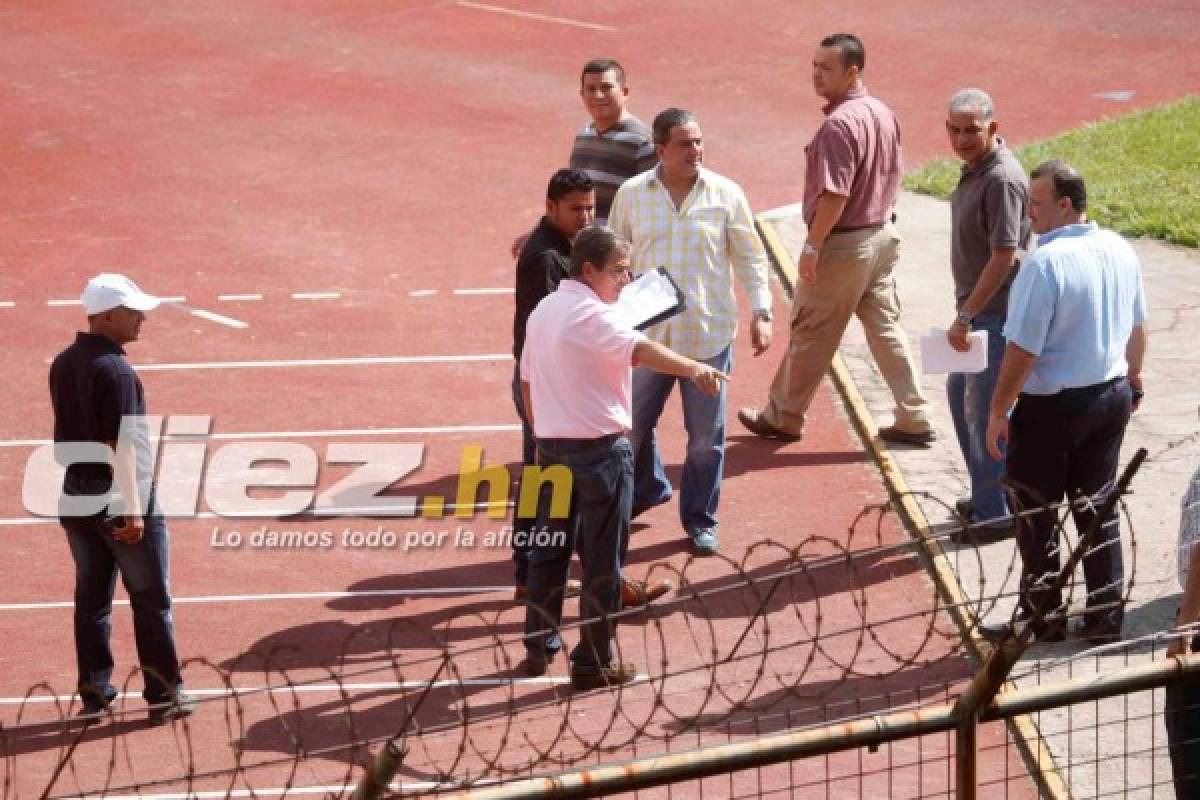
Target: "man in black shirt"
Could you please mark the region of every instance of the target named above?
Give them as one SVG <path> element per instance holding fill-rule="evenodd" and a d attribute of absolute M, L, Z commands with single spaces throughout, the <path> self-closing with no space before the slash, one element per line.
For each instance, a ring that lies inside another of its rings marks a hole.
<path fill-rule="evenodd" d="M 145 314 L 161 302 L 140 290 L 129 278 L 114 274 L 100 274 L 89 282 L 81 297 L 90 328 L 55 358 L 50 370 L 49 383 L 55 419 L 54 438 L 59 461 L 67 465 L 59 514 L 76 568 L 74 627 L 78 672 L 78 687 L 85 721 L 96 721 L 119 694 L 112 681 L 114 662 L 110 644 L 112 600 L 118 571 L 129 594 L 150 722 L 158 724 L 189 715 L 195 708 L 195 700 L 184 693 L 174 640 L 168 577 L 168 533 L 164 519 L 154 503 L 153 454 L 145 423 L 146 410 L 142 383 L 125 357 L 124 345 L 137 339 Z M 111 463 L 89 463 L 88 447 L 103 444 L 112 450 Z M 107 511 L 92 513 L 98 498 L 109 501 Z"/>
<path fill-rule="evenodd" d="M 523 445 L 522 466 L 535 464 L 535 448 L 533 436 L 521 397 L 519 365 L 525 339 L 526 322 L 531 312 L 544 297 L 557 289 L 559 282 L 568 276 L 573 239 L 579 232 L 593 221 L 595 209 L 594 182 L 584 171 L 572 169 L 560 169 L 550 178 L 546 198 L 546 212 L 522 246 L 516 265 L 515 311 L 513 329 L 515 367 L 512 387 L 514 403 L 522 424 Z M 535 519 L 523 517 L 514 508 L 513 533 L 516 590 L 515 599 L 523 602 L 526 598 L 529 550 L 528 538 L 535 524 Z M 578 595 L 578 581 L 568 581 L 567 595 Z"/>

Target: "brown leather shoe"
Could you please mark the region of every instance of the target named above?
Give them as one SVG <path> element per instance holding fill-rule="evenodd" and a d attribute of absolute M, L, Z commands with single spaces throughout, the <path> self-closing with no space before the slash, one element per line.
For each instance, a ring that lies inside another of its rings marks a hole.
<path fill-rule="evenodd" d="M 565 585 L 565 589 L 564 598 L 569 598 L 578 597 L 581 592 L 581 581 L 574 579 L 568 579 Z M 528 587 L 524 584 L 516 584 L 514 592 L 514 601 L 518 603 L 525 603 L 528 599 Z"/>
<path fill-rule="evenodd" d="M 802 436 L 785 432 L 777 428 L 765 420 L 762 415 L 757 409 L 748 408 L 739 409 L 737 416 L 742 425 L 748 430 L 761 438 L 789 442 L 799 441 Z"/>
<path fill-rule="evenodd" d="M 637 678 L 638 674 L 636 666 L 631 663 L 623 663 L 603 666 L 593 670 L 577 670 L 573 667 L 571 671 L 571 681 L 574 688 L 582 691 L 619 685 L 631 682 Z"/>
<path fill-rule="evenodd" d="M 879 438 L 887 442 L 913 445 L 927 447 L 938 437 L 933 428 L 923 432 L 908 432 L 893 425 L 880 428 L 878 432 Z"/>
<path fill-rule="evenodd" d="M 629 608 L 645 606 L 666 594 L 674 588 L 672 583 L 664 580 L 651 582 L 647 581 L 639 581 L 623 580 L 621 595 L 623 608 Z"/>

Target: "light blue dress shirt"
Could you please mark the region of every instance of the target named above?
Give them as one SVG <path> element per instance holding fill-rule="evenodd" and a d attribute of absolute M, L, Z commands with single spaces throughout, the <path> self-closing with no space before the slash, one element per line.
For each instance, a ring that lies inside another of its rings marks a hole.
<path fill-rule="evenodd" d="M 1040 236 L 1037 249 L 1023 262 L 1010 290 L 1008 314 L 1004 332 L 1007 341 L 1038 357 L 1022 391 L 1029 394 L 1050 395 L 1067 388 L 1089 386 L 1127 374 L 1125 349 L 1133 328 L 1146 319 L 1146 305 L 1139 260 L 1129 243 L 1118 235 L 1088 222 L 1061 227 Z"/>

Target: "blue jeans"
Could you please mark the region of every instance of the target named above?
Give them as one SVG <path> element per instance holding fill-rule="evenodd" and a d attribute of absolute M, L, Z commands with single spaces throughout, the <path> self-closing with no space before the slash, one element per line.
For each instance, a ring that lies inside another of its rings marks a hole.
<path fill-rule="evenodd" d="M 573 481 L 569 516 L 563 521 L 549 520 L 551 535 L 531 548 L 529 570 L 529 597 L 525 622 L 526 646 L 531 656 L 550 658 L 563 647 L 558 628 L 562 619 L 563 591 L 573 550 L 578 552 L 583 570 L 580 617 L 595 620 L 581 628 L 579 645 L 571 653 L 572 669 L 586 671 L 612 664 L 612 643 L 616 622 L 611 616 L 621 610 L 621 568 L 627 552 L 633 492 L 633 451 L 627 438 L 616 435 L 593 440 L 538 439 L 544 466 L 563 464 L 571 470 Z"/>
<path fill-rule="evenodd" d="M 537 520 L 519 516 L 518 510 L 521 493 L 521 482 L 519 478 L 513 514 L 513 533 L 512 542 L 515 567 L 515 582 L 519 585 L 526 585 L 528 581 L 529 547 L 527 539 Z M 513 402 L 521 422 L 522 432 L 522 467 L 533 465 L 535 461 L 536 449 L 532 430 L 527 417 L 521 392 L 520 366 L 519 362 L 514 368 L 512 386 Z"/>
<path fill-rule="evenodd" d="M 174 637 L 168 577 L 169 563 L 169 533 L 152 495 L 141 541 L 133 544 L 116 543 L 104 525 L 104 515 L 61 518 L 76 568 L 74 627 L 80 695 L 85 704 L 93 706 L 113 700 L 118 690 L 112 683 L 114 660 L 110 644 L 112 603 L 118 572 L 129 596 L 139 662 L 144 674 L 144 697 L 147 703 L 160 703 L 172 698 L 182 684 Z M 65 494 L 86 495 L 105 493 L 109 482 L 69 481 L 64 486 Z"/>
<path fill-rule="evenodd" d="M 973 330 L 986 330 L 988 334 L 987 368 L 977 374 L 953 373 L 947 379 L 948 403 L 959 445 L 968 469 L 971 487 L 972 521 L 985 521 L 1009 515 L 1008 502 L 1003 483 L 1005 468 L 1004 462 L 992 459 L 987 450 L 986 434 L 991 402 L 1005 348 L 1003 334 L 1004 314 L 981 314 L 973 320 Z"/>
<path fill-rule="evenodd" d="M 680 383 L 685 428 L 687 432 L 687 450 L 680 487 L 680 516 L 683 528 L 690 533 L 716 527 L 725 449 L 726 388 L 724 382 L 716 398 L 705 394 L 689 380 L 656 372 L 646 367 L 639 367 L 633 373 L 633 428 L 630 438 L 635 455 L 634 506 L 640 509 L 665 503 L 672 496 L 672 487 L 666 475 L 657 444 L 654 429 L 675 383 Z M 727 374 L 732 370 L 732 343 L 720 353 L 703 362 Z"/>

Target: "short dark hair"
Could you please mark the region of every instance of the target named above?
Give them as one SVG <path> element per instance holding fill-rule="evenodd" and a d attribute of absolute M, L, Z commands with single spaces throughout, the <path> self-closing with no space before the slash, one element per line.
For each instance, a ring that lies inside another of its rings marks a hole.
<path fill-rule="evenodd" d="M 697 121 L 695 115 L 691 112 L 683 109 L 671 107 L 662 111 L 654 118 L 652 126 L 652 137 L 655 144 L 664 145 L 669 141 L 671 130 L 676 127 Z"/>
<path fill-rule="evenodd" d="M 862 42 L 856 35 L 847 33 L 836 33 L 825 37 L 820 43 L 820 47 L 837 47 L 841 52 L 844 67 L 856 66 L 860 72 L 865 71 L 865 48 Z"/>
<path fill-rule="evenodd" d="M 608 227 L 601 225 L 590 225 L 582 230 L 574 241 L 569 272 L 571 277 L 576 278 L 582 276 L 584 263 L 591 263 L 596 269 L 602 269 L 616 251 L 628 252 L 631 246 L 625 239 Z"/>
<path fill-rule="evenodd" d="M 626 75 L 624 69 L 619 62 L 614 59 L 606 58 L 595 58 L 586 63 L 582 69 L 580 78 L 581 86 L 586 75 L 591 74 L 602 74 L 607 71 L 612 70 L 615 74 L 619 85 L 623 88 L 626 86 Z"/>
<path fill-rule="evenodd" d="M 1060 160 L 1048 160 L 1035 167 L 1031 173 L 1031 178 L 1035 179 L 1045 177 L 1051 178 L 1056 198 L 1066 197 L 1070 200 L 1075 211 L 1084 212 L 1087 208 L 1087 198 L 1085 182 L 1083 176 L 1075 168 Z"/>
<path fill-rule="evenodd" d="M 556 171 L 550 179 L 547 189 L 547 200 L 556 202 L 568 194 L 574 192 L 584 192 L 594 190 L 595 184 L 589 175 L 584 170 L 563 168 Z"/>

